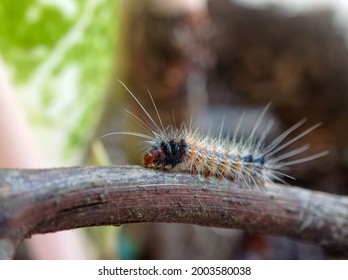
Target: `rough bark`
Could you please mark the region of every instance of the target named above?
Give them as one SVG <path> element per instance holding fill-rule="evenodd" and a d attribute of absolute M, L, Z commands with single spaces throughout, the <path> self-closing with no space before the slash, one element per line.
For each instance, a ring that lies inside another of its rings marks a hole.
<path fill-rule="evenodd" d="M 44 233 L 89 226 L 108 225 L 119 225 L 127 223 L 150 222 L 187 223 L 215 227 L 237 228 L 256 233 L 282 235 L 343 251 L 348 251 L 348 197 L 340 196 L 288 186 L 260 186 L 254 189 L 242 188 L 234 182 L 216 179 L 208 179 L 192 175 L 156 171 L 136 166 L 119 166 L 97 167 L 88 166 L 48 169 L 0 169 L 0 258 L 10 258 L 13 254 L 16 246 L 25 238 L 37 233 Z"/>

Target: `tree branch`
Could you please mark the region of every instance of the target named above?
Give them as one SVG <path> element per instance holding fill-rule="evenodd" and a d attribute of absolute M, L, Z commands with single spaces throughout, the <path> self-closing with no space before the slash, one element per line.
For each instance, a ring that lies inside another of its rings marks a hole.
<path fill-rule="evenodd" d="M 111 166 L 107 167 L 75 167 L 33 170 L 0 169 L 0 258 L 10 258 L 16 246 L 25 238 L 37 233 L 44 233 L 89 226 L 106 225 L 119 225 L 127 223 L 152 222 L 185 223 L 219 227 L 237 228 L 256 233 L 283 235 L 344 251 L 348 251 L 348 197 L 307 190 L 296 187 L 273 185 L 252 190 L 240 187 L 234 182 L 215 179 L 208 179 L 187 174 L 155 171 L 136 166 Z"/>

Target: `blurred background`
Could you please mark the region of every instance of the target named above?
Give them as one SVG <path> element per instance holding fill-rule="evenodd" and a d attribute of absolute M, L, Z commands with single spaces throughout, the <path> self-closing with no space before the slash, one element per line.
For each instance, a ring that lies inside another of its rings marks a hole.
<path fill-rule="evenodd" d="M 141 164 L 142 156 L 139 139 L 125 136 L 110 136 L 96 141 L 102 135 L 116 131 L 141 131 L 141 127 L 122 112 L 126 108 L 140 117 L 144 114 L 117 80 L 124 82 L 151 114 L 155 113 L 148 95 L 150 91 L 165 123 L 173 123 L 173 114 L 178 125 L 193 118 L 202 131 L 219 126 L 224 118 L 226 131 L 235 128 L 243 111 L 247 112 L 243 125 L 246 132 L 251 129 L 264 106 L 271 101 L 272 106 L 265 119 L 273 119 L 277 124 L 279 134 L 305 117 L 309 119 L 302 131 L 320 121 L 324 124 L 293 145 L 291 149 L 310 143 L 311 149 L 301 157 L 326 150 L 331 151 L 328 156 L 302 165 L 290 171 L 296 179 L 291 184 L 338 194 L 347 194 L 348 170 L 348 78 L 348 53 L 347 46 L 348 24 L 348 2 L 341 0 L 282 1 L 268 0 L 179 0 L 175 1 L 143 0 L 114 1 L 108 0 L 23 0 L 19 5 L 9 0 L 1 0 L 0 6 L 0 167 L 29 168 L 93 164 Z M 18 249 L 16 258 L 21 259 L 322 259 L 339 257 L 318 247 L 283 238 L 248 234 L 238 230 L 208 228 L 199 226 L 172 224 L 134 224 L 117 227 L 99 227 L 33 236 Z"/>

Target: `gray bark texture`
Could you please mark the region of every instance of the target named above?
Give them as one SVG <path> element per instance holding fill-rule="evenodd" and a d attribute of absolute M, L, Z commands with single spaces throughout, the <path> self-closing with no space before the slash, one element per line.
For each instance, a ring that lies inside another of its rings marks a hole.
<path fill-rule="evenodd" d="M 237 228 L 250 232 L 286 236 L 344 252 L 348 252 L 348 197 L 303 189 L 292 186 L 273 185 L 269 186 L 259 186 L 252 189 L 238 186 L 235 182 L 186 174 L 156 171 L 137 166 L 110 166 L 104 167 L 83 166 L 48 169 L 0 169 L 0 259 L 11 259 L 18 244 L 33 234 L 44 233 L 89 226 L 110 225 L 117 226 L 128 223 L 151 222 L 184 223 L 213 227 Z"/>

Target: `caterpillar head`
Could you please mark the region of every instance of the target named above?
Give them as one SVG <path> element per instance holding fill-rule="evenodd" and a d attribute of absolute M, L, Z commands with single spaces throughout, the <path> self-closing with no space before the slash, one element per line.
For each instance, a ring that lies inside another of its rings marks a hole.
<path fill-rule="evenodd" d="M 157 146 L 152 146 L 144 155 L 144 165 L 145 167 L 154 168 L 158 168 L 162 166 L 163 166 L 163 160 L 164 162 L 163 155 L 163 151 Z"/>
<path fill-rule="evenodd" d="M 178 141 L 176 140 L 163 141 L 154 143 L 144 155 L 144 163 L 145 167 L 154 168 L 165 168 L 168 166 L 172 168 L 179 164 L 183 162 L 187 153 L 187 143 L 182 139 Z"/>

